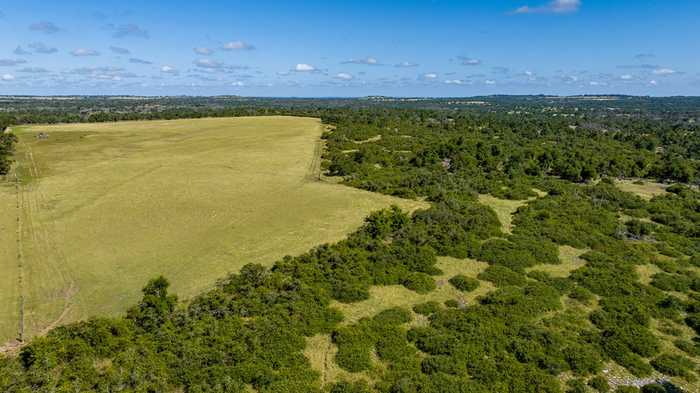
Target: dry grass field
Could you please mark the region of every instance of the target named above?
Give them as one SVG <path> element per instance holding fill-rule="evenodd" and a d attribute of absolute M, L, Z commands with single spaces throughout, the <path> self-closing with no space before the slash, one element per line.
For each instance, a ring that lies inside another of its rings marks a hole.
<path fill-rule="evenodd" d="M 623 180 L 616 180 L 615 183 L 617 187 L 623 191 L 633 193 L 646 200 L 650 200 L 655 196 L 666 194 L 667 185 L 644 180 L 644 181 L 629 179 Z"/>
<path fill-rule="evenodd" d="M 481 194 L 477 197 L 480 203 L 490 207 L 494 210 L 498 218 L 501 223 L 502 229 L 505 233 L 511 233 L 513 225 L 512 224 L 513 215 L 517 210 L 518 208 L 527 204 L 528 200 L 512 200 L 500 199 L 487 194 Z"/>
<path fill-rule="evenodd" d="M 388 197 L 317 180 L 321 146 L 319 137 L 323 127 L 317 119 L 289 117 L 257 117 L 20 127 L 15 130 L 20 139 L 17 150 L 19 188 L 7 180 L 0 188 L 0 225 L 3 235 L 0 239 L 0 314 L 0 344 L 17 336 L 19 296 L 23 296 L 25 337 L 36 335 L 55 325 L 97 315 L 115 315 L 139 300 L 141 287 L 151 278 L 162 273 L 171 281 L 173 291 L 185 299 L 211 286 L 218 279 L 250 262 L 269 264 L 287 254 L 299 254 L 320 243 L 338 241 L 360 225 L 369 212 L 395 204 L 409 210 L 425 204 Z M 36 137 L 42 132 L 49 135 L 44 139 Z"/>

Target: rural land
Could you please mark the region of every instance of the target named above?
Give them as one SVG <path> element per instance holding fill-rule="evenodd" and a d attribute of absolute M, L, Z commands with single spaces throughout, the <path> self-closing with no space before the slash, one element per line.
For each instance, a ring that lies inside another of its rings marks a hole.
<path fill-rule="evenodd" d="M 700 392 L 700 98 L 609 96 L 483 96 L 460 99 L 371 97 L 322 99 L 218 97 L 3 96 L 0 101 L 0 392 L 314 392 L 318 393 L 423 392 Z"/>

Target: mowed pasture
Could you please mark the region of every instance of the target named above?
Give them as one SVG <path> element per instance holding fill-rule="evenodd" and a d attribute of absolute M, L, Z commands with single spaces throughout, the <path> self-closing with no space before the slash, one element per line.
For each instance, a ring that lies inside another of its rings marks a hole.
<path fill-rule="evenodd" d="M 171 281 L 173 292 L 186 299 L 212 286 L 217 280 L 251 262 L 269 265 L 286 254 L 299 254 L 321 243 L 338 241 L 358 227 L 369 212 L 396 204 L 409 211 L 425 204 L 389 197 L 318 180 L 323 125 L 318 119 L 293 117 L 254 117 L 164 121 L 153 121 L 20 127 L 14 130 L 21 139 L 17 147 L 17 184 L 12 184 L 13 175 L 0 188 L 1 221 L 0 264 L 3 274 L 0 283 L 0 344 L 18 336 L 20 296 L 24 298 L 24 337 L 37 335 L 56 325 L 98 315 L 115 315 L 137 302 L 146 280 L 161 274 Z"/>

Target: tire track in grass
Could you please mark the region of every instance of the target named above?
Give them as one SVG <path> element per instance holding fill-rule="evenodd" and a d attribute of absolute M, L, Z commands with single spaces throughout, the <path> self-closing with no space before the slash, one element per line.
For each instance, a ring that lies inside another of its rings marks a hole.
<path fill-rule="evenodd" d="M 17 254 L 18 276 L 18 330 L 17 339 L 20 343 L 24 341 L 24 298 L 23 275 L 23 258 L 22 235 L 22 222 L 21 218 L 22 214 L 23 200 L 21 192 L 19 179 L 15 167 L 14 171 L 16 199 L 16 213 L 17 231 L 16 235 L 17 243 Z"/>
<path fill-rule="evenodd" d="M 25 215 L 25 222 L 22 226 L 20 236 L 21 238 L 26 230 L 35 249 L 36 257 L 33 262 L 40 264 L 32 267 L 45 270 L 47 277 L 52 277 L 52 281 L 58 283 L 56 295 L 63 304 L 57 318 L 51 321 L 36 320 L 32 316 L 37 314 L 37 310 L 27 310 L 27 300 L 30 282 L 26 279 L 24 271 L 30 267 L 24 253 L 25 242 L 22 240 L 22 267 L 21 271 L 22 283 L 22 295 L 21 299 L 22 307 L 22 339 L 26 339 L 28 335 L 45 334 L 51 328 L 58 325 L 66 317 L 72 306 L 71 300 L 77 291 L 74 282 L 64 268 L 67 264 L 67 260 L 54 238 L 55 228 L 53 220 L 46 223 L 39 223 L 36 216 L 42 207 L 46 205 L 47 199 L 37 181 L 42 176 L 35 159 L 31 147 L 24 143 L 22 145 L 25 150 L 25 159 L 28 164 L 29 174 L 35 181 L 23 186 L 18 184 L 19 192 L 22 196 L 22 206 L 17 216 Z M 40 314 L 48 314 L 45 309 Z"/>

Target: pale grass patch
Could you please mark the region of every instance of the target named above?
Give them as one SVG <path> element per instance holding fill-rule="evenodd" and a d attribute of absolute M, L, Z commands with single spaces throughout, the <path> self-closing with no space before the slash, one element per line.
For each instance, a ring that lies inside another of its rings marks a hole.
<path fill-rule="evenodd" d="M 634 266 L 639 276 L 639 281 L 643 284 L 648 285 L 651 281 L 654 274 L 660 273 L 663 271 L 659 267 L 653 264 L 645 264 L 641 265 Z"/>
<path fill-rule="evenodd" d="M 569 276 L 574 271 L 582 267 L 586 264 L 586 261 L 579 257 L 588 251 L 587 249 L 579 249 L 568 246 L 559 246 L 559 258 L 561 263 L 556 265 L 550 264 L 541 264 L 526 269 L 526 271 L 543 271 L 554 277 L 560 277 L 564 278 Z"/>
<path fill-rule="evenodd" d="M 481 281 L 479 288 L 466 294 L 454 288 L 447 280 L 459 273 L 474 278 L 489 265 L 486 263 L 468 259 L 459 259 L 447 257 L 438 257 L 437 267 L 444 272 L 440 275 L 434 277 L 438 288 L 426 294 L 419 294 L 400 285 L 384 286 L 373 286 L 370 290 L 370 298 L 361 302 L 347 304 L 334 301 L 331 306 L 340 310 L 344 314 L 344 319 L 341 325 L 347 325 L 357 322 L 362 318 L 371 317 L 388 308 L 401 307 L 411 310 L 414 305 L 430 301 L 443 303 L 447 300 L 454 299 L 464 305 L 473 304 L 477 297 L 482 296 L 495 289 L 492 283 Z M 350 373 L 340 368 L 334 361 L 337 350 L 329 335 L 317 335 L 307 339 L 307 346 L 304 353 L 309 360 L 313 368 L 321 373 L 322 385 L 343 380 L 353 381 L 364 380 L 369 383 L 373 382 L 372 374 L 384 372 L 385 365 L 373 354 L 373 368 L 370 372 Z M 427 317 L 411 312 L 414 317 L 409 326 L 424 326 L 428 324 Z"/>
<path fill-rule="evenodd" d="M 382 139 L 382 135 L 376 135 L 376 136 L 368 138 L 368 139 L 360 141 L 352 141 L 356 144 L 362 144 L 376 142 L 381 140 Z"/>
<path fill-rule="evenodd" d="M 622 180 L 615 180 L 615 184 L 620 190 L 638 195 L 640 198 L 647 200 L 651 200 L 653 197 L 666 194 L 667 185 L 659 183 L 651 182 L 646 180 L 642 180 L 644 184 L 634 184 L 640 180 L 636 179 L 624 179 Z"/>
<path fill-rule="evenodd" d="M 319 334 L 312 337 L 306 338 L 306 347 L 304 351 L 304 355 L 309 361 L 312 368 L 321 374 L 321 386 L 343 380 L 352 382 L 362 380 L 370 383 L 372 380 L 367 372 L 352 373 L 342 369 L 336 364 L 335 359 L 338 349 L 328 334 Z"/>
<path fill-rule="evenodd" d="M 437 267 L 442 270 L 443 274 L 434 277 L 437 285 L 436 289 L 426 294 L 419 294 L 400 285 L 380 286 L 373 286 L 370 290 L 370 298 L 360 302 L 348 304 L 333 301 L 332 307 L 339 309 L 344 316 L 343 324 L 352 324 L 363 318 L 372 316 L 386 309 L 396 307 L 403 307 L 410 310 L 414 305 L 430 301 L 435 301 L 442 304 L 447 300 L 454 299 L 464 305 L 475 303 L 475 299 L 491 291 L 495 288 L 491 282 L 482 281 L 477 289 L 471 292 L 462 292 L 454 288 L 448 281 L 452 277 L 458 274 L 462 274 L 474 278 L 489 265 L 486 263 L 468 259 L 458 259 L 447 257 L 439 257 Z"/>
<path fill-rule="evenodd" d="M 512 200 L 500 199 L 487 194 L 480 194 L 478 197 L 479 202 L 493 209 L 495 212 L 501 224 L 503 231 L 508 234 L 512 232 L 512 226 L 513 215 L 519 207 L 524 206 L 530 200 Z"/>

